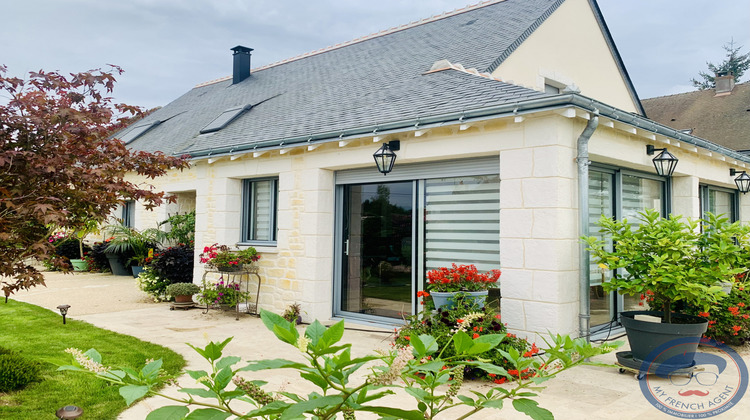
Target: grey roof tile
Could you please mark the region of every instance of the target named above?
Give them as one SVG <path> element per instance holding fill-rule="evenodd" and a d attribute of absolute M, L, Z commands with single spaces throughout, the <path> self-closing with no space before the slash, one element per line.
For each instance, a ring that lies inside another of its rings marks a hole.
<path fill-rule="evenodd" d="M 524 37 L 559 4 L 560 0 L 506 0 L 451 16 L 254 72 L 248 79 L 234 85 L 228 80 L 197 87 L 145 118 L 164 121 L 136 139 L 128 146 L 139 150 L 160 151 L 171 154 L 191 153 L 269 141 L 339 132 L 356 128 L 473 109 L 547 95 L 533 90 L 453 70 L 426 73 L 435 61 L 443 59 L 482 71 L 486 70 Z M 206 135 L 198 132 L 225 110 L 248 104 L 256 105 L 220 130 Z"/>

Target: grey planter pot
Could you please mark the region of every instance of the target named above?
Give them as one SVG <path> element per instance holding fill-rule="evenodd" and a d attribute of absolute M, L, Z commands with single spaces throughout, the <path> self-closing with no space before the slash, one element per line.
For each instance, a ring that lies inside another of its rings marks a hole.
<path fill-rule="evenodd" d="M 454 295 L 460 292 L 430 292 L 430 295 L 433 299 L 436 309 L 451 309 L 454 304 Z M 476 305 L 484 308 L 486 299 L 488 295 L 488 290 L 483 291 L 469 292 L 464 292 L 469 298 L 473 300 Z"/>
<path fill-rule="evenodd" d="M 645 361 L 654 350 L 671 341 L 694 337 L 694 346 L 687 346 L 683 345 L 675 347 L 673 351 L 666 350 L 650 361 L 657 364 L 661 363 L 673 357 L 677 357 L 669 362 L 676 367 L 692 367 L 694 354 L 697 349 L 700 338 L 707 329 L 708 321 L 703 318 L 691 315 L 672 313 L 673 323 L 655 323 L 633 319 L 636 315 L 642 314 L 660 317 L 664 314 L 660 311 L 628 311 L 620 313 L 621 322 L 625 329 L 633 358 L 637 361 Z"/>
<path fill-rule="evenodd" d="M 133 275 L 129 267 L 125 267 L 119 259 L 118 254 L 113 254 L 107 253 L 106 256 L 109 262 L 110 268 L 113 275 L 124 276 L 128 276 Z"/>

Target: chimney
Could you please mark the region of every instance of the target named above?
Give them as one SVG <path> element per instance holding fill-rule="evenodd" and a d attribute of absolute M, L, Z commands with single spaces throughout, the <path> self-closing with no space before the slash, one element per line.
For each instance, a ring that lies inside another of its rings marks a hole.
<path fill-rule="evenodd" d="M 233 52 L 233 84 L 236 84 L 244 80 L 250 76 L 251 65 L 251 52 L 254 49 L 241 46 L 237 46 L 231 49 Z"/>
<path fill-rule="evenodd" d="M 723 73 L 719 73 L 715 78 L 715 91 L 716 95 L 723 94 L 730 94 L 733 89 L 735 85 L 735 80 L 732 74 Z"/>

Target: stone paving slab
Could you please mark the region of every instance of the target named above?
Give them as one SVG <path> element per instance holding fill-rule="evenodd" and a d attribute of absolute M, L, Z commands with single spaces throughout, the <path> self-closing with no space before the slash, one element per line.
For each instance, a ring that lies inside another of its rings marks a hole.
<path fill-rule="evenodd" d="M 130 277 L 83 273 L 72 274 L 46 273 L 47 287 L 40 287 L 14 295 L 13 299 L 38 305 L 56 312 L 56 305 L 71 304 L 68 317 L 168 347 L 183 355 L 188 363 L 187 369 L 208 369 L 202 358 L 185 343 L 203 346 L 210 340 L 219 341 L 231 336 L 233 340 L 227 347 L 225 353 L 240 356 L 245 361 L 267 358 L 285 358 L 302 361 L 299 350 L 277 340 L 263 325 L 257 317 L 245 314 L 235 321 L 234 312 L 210 311 L 204 315 L 200 309 L 170 311 L 167 303 L 155 303 L 145 294 L 137 289 L 135 280 Z M 605 419 L 629 420 L 674 419 L 651 406 L 641 393 L 638 381 L 630 374 L 619 374 L 617 369 L 591 366 L 581 366 L 561 374 L 547 383 L 547 389 L 536 399 L 540 405 L 552 411 L 558 420 Z M 349 323 L 344 336 L 344 342 L 352 343 L 355 356 L 366 354 L 378 348 L 389 348 L 391 332 Z M 304 382 L 291 371 L 268 371 L 245 375 L 251 378 L 267 380 L 269 389 L 306 393 L 310 391 Z M 119 420 L 142 420 L 151 410 L 171 403 L 163 398 L 156 397 L 142 400 L 122 413 Z M 723 420 L 750 418 L 750 396 L 745 396 L 735 408 L 712 418 Z M 478 419 L 529 419 L 507 406 L 503 411 L 485 410 L 474 417 Z M 378 404 L 406 408 L 414 407 L 413 399 L 403 394 L 397 394 Z M 466 388 L 485 392 L 491 387 L 487 382 L 469 382 Z M 186 375 L 178 379 L 183 387 L 195 387 L 195 381 Z M 444 413 L 443 419 L 459 418 L 465 409 Z M 744 347 L 739 351 L 744 360 L 750 364 L 750 352 Z M 601 362 L 614 363 L 614 354 L 601 356 Z M 164 391 L 171 395 L 181 395 L 172 387 Z M 358 415 L 358 418 L 378 418 L 374 416 Z"/>

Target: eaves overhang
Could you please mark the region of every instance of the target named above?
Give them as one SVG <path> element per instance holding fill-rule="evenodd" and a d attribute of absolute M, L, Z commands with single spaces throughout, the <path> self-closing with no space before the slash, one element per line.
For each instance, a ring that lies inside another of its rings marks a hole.
<path fill-rule="evenodd" d="M 285 149 L 307 145 L 358 139 L 380 135 L 406 132 L 509 117 L 573 107 L 588 112 L 599 111 L 599 115 L 640 130 L 669 138 L 714 152 L 745 163 L 750 164 L 750 156 L 741 153 L 698 137 L 687 134 L 650 120 L 638 114 L 627 112 L 579 94 L 572 93 L 541 98 L 505 103 L 493 106 L 377 124 L 357 127 L 341 131 L 320 133 L 300 137 L 277 139 L 188 152 L 192 160 L 213 159 L 224 156 L 229 156 L 239 153 Z"/>

